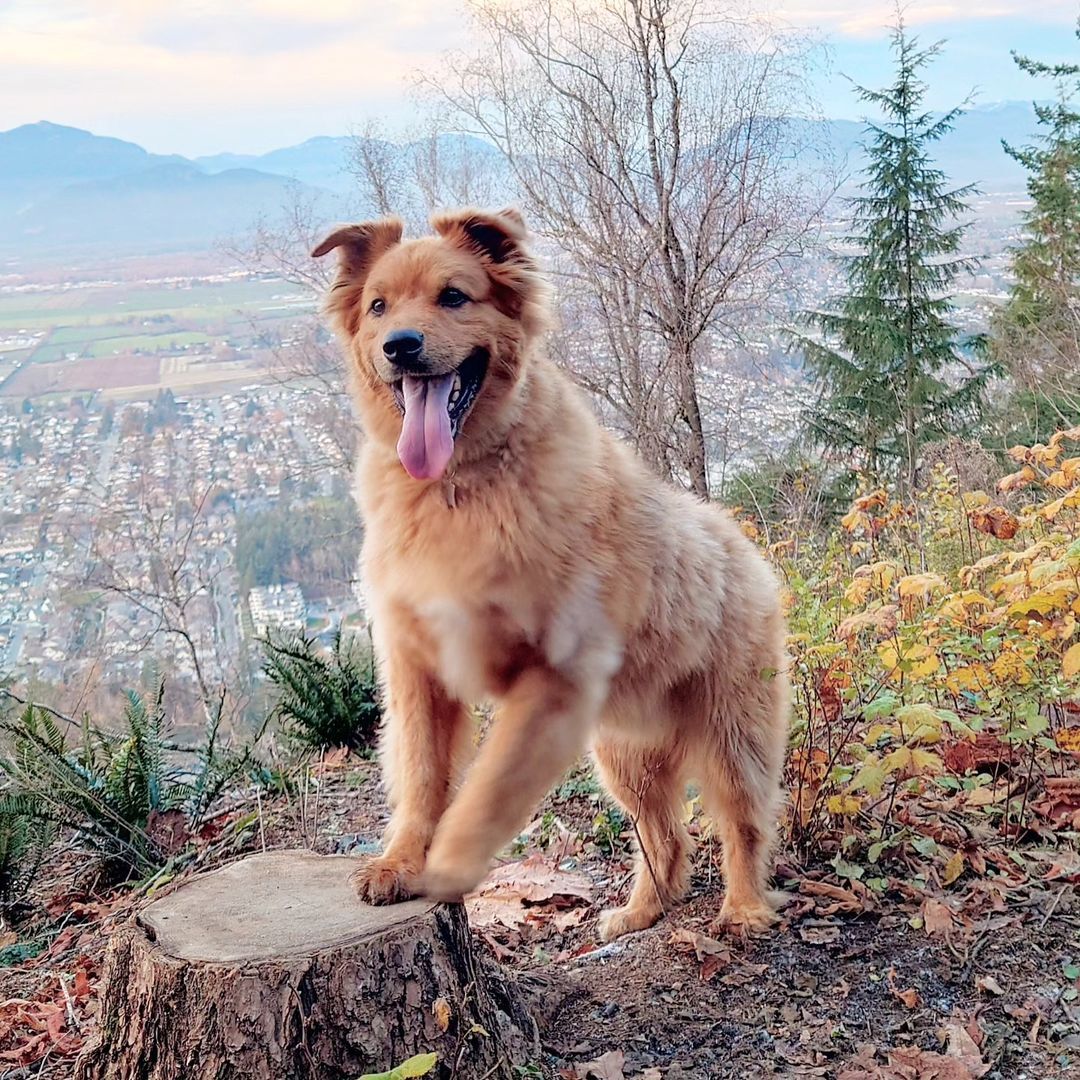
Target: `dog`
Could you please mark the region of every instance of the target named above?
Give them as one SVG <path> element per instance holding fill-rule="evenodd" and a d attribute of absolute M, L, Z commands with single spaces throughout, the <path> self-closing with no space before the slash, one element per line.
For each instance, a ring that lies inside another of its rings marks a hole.
<path fill-rule="evenodd" d="M 686 783 L 698 781 L 704 807 L 720 826 L 726 893 L 717 922 L 750 933 L 775 921 L 774 897 L 767 891 L 789 718 L 783 619 L 777 582 L 765 559 L 726 513 L 655 477 L 623 442 L 600 425 L 583 394 L 545 354 L 548 294 L 518 211 L 437 213 L 431 235 L 403 241 L 403 223 L 393 218 L 337 228 L 312 251 L 315 258 L 336 250 L 340 261 L 324 309 L 342 342 L 363 434 L 355 490 L 365 530 L 361 560 L 386 713 L 379 751 L 391 812 L 382 854 L 365 861 L 351 878 L 360 898 L 377 905 L 418 895 L 456 901 L 480 884 L 497 852 L 517 834 L 543 796 L 588 748 L 607 790 L 635 823 L 639 844 L 635 881 L 625 906 L 602 913 L 598 932 L 605 941 L 652 925 L 686 894 L 692 845 L 682 818 Z M 497 705 L 492 728 L 476 751 L 471 707 L 486 700 Z"/>

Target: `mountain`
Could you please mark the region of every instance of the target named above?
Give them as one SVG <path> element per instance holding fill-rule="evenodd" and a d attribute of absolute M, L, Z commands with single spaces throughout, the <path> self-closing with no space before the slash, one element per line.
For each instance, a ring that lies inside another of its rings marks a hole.
<path fill-rule="evenodd" d="M 16 247 L 22 252 L 45 253 L 76 248 L 92 248 L 111 252 L 163 253 L 206 249 L 220 238 L 243 232 L 261 210 L 271 214 L 282 206 L 296 183 L 290 179 L 247 169 L 232 169 L 209 176 L 188 162 L 167 162 L 116 176 L 70 184 L 26 206 L 0 224 L 0 246 Z"/>
<path fill-rule="evenodd" d="M 136 144 L 71 127 L 41 121 L 0 133 L 0 250 L 29 258 L 52 255 L 75 249 L 90 249 L 107 254 L 209 249 L 220 237 L 242 233 L 259 215 L 271 215 L 280 210 L 297 183 L 286 176 L 250 168 L 229 168 L 212 174 L 181 155 L 154 155 Z M 319 196 L 318 191 L 301 187 L 307 196 Z"/>
<path fill-rule="evenodd" d="M 1024 191 L 1025 171 L 1002 149 L 1002 140 L 1015 145 L 1024 145 L 1032 140 L 1038 130 L 1033 105 L 1025 102 L 1004 102 L 964 110 L 957 116 L 953 130 L 940 140 L 934 151 L 937 163 L 953 183 L 959 185 L 974 184 L 984 191 Z M 846 171 L 853 183 L 858 181 L 858 173 L 866 163 L 861 144 L 870 138 L 863 123 L 849 120 L 824 120 L 816 123 L 820 137 L 842 159 L 846 159 Z"/>
<path fill-rule="evenodd" d="M 195 163 L 211 174 L 229 169 L 248 168 L 279 174 L 300 182 L 334 190 L 346 189 L 350 183 L 346 167 L 352 141 L 350 137 L 317 136 L 297 145 L 274 150 L 262 155 L 239 155 L 224 153 L 195 159 Z"/>
<path fill-rule="evenodd" d="M 115 138 L 99 136 L 84 130 L 42 121 L 34 124 L 28 124 L 0 133 L 0 173 L 5 187 L 28 186 L 44 182 L 50 186 L 58 186 L 70 181 L 103 178 L 161 163 L 183 161 L 181 157 L 153 155 L 136 144 Z"/>
<path fill-rule="evenodd" d="M 241 167 L 253 168 L 286 176 L 300 182 L 344 193 L 355 192 L 356 183 L 348 168 L 356 152 L 357 139 L 349 136 L 318 136 L 296 145 L 274 150 L 261 155 L 239 155 L 224 153 L 195 159 L 196 163 L 210 173 Z M 459 155 L 470 155 L 501 167 L 501 156 L 492 144 L 468 135 L 441 135 L 436 138 L 437 152 L 454 160 Z M 411 174 L 412 170 L 407 163 L 410 156 L 430 154 L 430 140 L 421 140 L 400 144 L 377 139 L 368 139 L 381 159 L 401 162 L 404 174 Z"/>
<path fill-rule="evenodd" d="M 346 194 L 355 196 L 356 186 L 346 167 L 357 146 L 349 136 L 321 136 L 259 155 L 219 154 L 190 160 L 176 155 L 155 155 L 130 142 L 44 121 L 0 133 L 0 253 L 30 258 L 89 247 L 103 253 L 159 252 L 207 249 L 223 236 L 243 233 L 259 216 L 275 215 L 298 188 L 307 199 L 320 200 L 328 221 L 341 216 Z M 938 162 L 954 184 L 977 183 L 984 191 L 1023 191 L 1024 172 L 1001 149 L 1001 139 L 1017 145 L 1029 142 L 1037 129 L 1031 104 L 1008 102 L 969 109 L 958 116 L 954 130 L 937 144 Z M 462 134 L 400 145 L 384 142 L 372 144 L 376 155 L 399 173 L 404 189 L 415 194 L 416 163 L 438 159 L 464 182 L 472 174 L 485 178 L 489 201 L 501 201 L 511 189 L 499 152 L 487 142 Z M 802 121 L 795 141 L 828 148 L 852 183 L 863 165 L 864 125 L 853 120 Z"/>

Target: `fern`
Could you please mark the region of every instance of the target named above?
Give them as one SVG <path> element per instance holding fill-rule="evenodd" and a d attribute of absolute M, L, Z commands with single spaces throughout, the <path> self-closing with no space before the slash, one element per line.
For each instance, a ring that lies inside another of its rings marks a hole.
<path fill-rule="evenodd" d="M 0 793 L 0 911 L 4 911 L 25 895 L 57 833 L 56 823 L 41 813 L 41 808 L 35 799 L 26 795 Z"/>
<path fill-rule="evenodd" d="M 276 710 L 284 719 L 286 730 L 301 743 L 317 748 L 344 746 L 367 749 L 373 742 L 380 718 L 376 675 L 370 643 L 366 648 L 355 639 L 346 639 L 339 630 L 328 653 L 319 650 L 314 639 L 301 635 L 264 639 L 264 673 L 280 690 Z"/>

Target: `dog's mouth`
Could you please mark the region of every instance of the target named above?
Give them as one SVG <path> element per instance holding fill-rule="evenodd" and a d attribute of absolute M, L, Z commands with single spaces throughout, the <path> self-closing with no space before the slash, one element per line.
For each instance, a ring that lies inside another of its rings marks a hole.
<path fill-rule="evenodd" d="M 487 372 L 488 352 L 481 347 L 472 351 L 457 371 L 435 376 L 405 375 L 391 386 L 395 400 L 403 415 L 402 428 L 397 447 L 399 458 L 409 475 L 416 479 L 436 479 L 442 476 L 453 454 L 454 442 L 465 418 L 475 401 Z"/>

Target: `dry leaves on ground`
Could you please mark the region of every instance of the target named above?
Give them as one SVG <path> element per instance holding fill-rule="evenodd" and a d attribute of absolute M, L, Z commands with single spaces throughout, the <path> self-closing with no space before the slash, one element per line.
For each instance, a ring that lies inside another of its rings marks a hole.
<path fill-rule="evenodd" d="M 513 930 L 531 919 L 552 920 L 561 931 L 580 922 L 582 917 L 570 910 L 587 907 L 593 901 L 593 887 L 589 879 L 580 872 L 562 869 L 550 860 L 538 855 L 532 855 L 522 861 L 506 864 L 495 869 L 478 890 L 466 898 L 466 907 L 471 925 L 481 930 L 501 926 Z"/>

